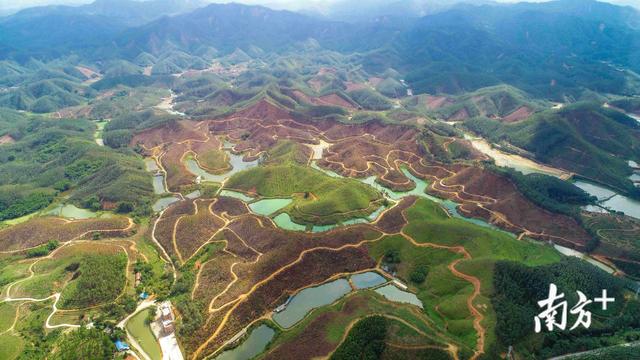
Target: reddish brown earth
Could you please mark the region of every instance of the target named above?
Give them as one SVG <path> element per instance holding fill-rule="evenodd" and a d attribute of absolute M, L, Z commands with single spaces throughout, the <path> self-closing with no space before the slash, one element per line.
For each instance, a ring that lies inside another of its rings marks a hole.
<path fill-rule="evenodd" d="M 179 192 L 182 187 L 194 183 L 196 176 L 188 171 L 184 164 L 184 158 L 190 154 L 197 160 L 199 154 L 203 154 L 208 151 L 217 150 L 221 151 L 222 143 L 217 137 L 209 135 L 202 127 L 207 124 L 188 121 L 175 121 L 142 132 L 135 135 L 131 142 L 131 146 L 140 145 L 147 155 L 157 157 L 162 168 L 166 173 L 166 182 L 170 191 Z M 209 170 L 215 173 L 229 170 L 228 165 L 222 168 Z M 206 165 L 200 164 L 204 169 Z"/>
<path fill-rule="evenodd" d="M 77 239 L 89 238 L 95 233 L 101 234 L 105 237 L 125 237 L 131 235 L 131 231 L 135 225 L 125 217 L 116 217 L 105 219 L 70 220 L 54 217 L 37 217 L 22 223 L 0 230 L 0 251 L 14 251 L 34 247 L 45 243 L 52 239 L 62 243 Z"/>
<path fill-rule="evenodd" d="M 383 78 L 375 77 L 370 77 L 368 80 L 368 82 L 371 86 L 376 87 L 384 80 Z"/>
<path fill-rule="evenodd" d="M 456 121 L 465 120 L 469 118 L 470 117 L 466 109 L 467 108 L 462 108 L 455 113 L 449 117 L 448 116 L 447 120 L 452 121 Z"/>
<path fill-rule="evenodd" d="M 572 218 L 562 215 L 549 212 L 536 206 L 526 199 L 508 179 L 483 169 L 475 167 L 466 167 L 456 172 L 456 174 L 442 181 L 434 181 L 430 189 L 438 195 L 449 198 L 462 204 L 459 209 L 464 215 L 485 219 L 503 228 L 516 233 L 521 233 L 542 240 L 550 240 L 574 247 L 583 248 L 589 237 L 585 230 Z"/>
<path fill-rule="evenodd" d="M 254 155 L 266 150 L 275 143 L 274 138 L 286 138 L 303 143 L 314 143 L 320 138 L 333 144 L 324 152 L 324 157 L 316 163 L 320 166 L 349 177 L 365 177 L 373 175 L 377 177 L 377 181 L 395 190 L 408 190 L 416 186 L 399 171 L 402 165 L 408 165 L 415 175 L 433 181 L 431 192 L 462 203 L 461 212 L 482 218 L 506 229 L 544 240 L 551 239 L 581 247 L 589 237 L 574 221 L 566 217 L 550 213 L 536 206 L 519 194 L 515 186 L 506 179 L 479 168 L 456 164 L 446 165 L 425 162 L 425 150 L 418 143 L 418 133 L 412 126 L 391 126 L 375 122 L 356 125 L 347 125 L 330 121 L 315 122 L 303 119 L 294 119 L 285 111 L 266 101 L 262 101 L 227 119 L 209 121 L 209 129 L 214 135 L 227 134 L 237 142 L 236 150 L 247 151 Z M 466 182 L 481 177 L 480 183 L 488 184 L 489 188 L 483 188 Z M 480 154 L 472 152 L 472 158 L 480 158 Z M 464 192 L 460 187 L 452 186 L 460 184 L 466 187 Z M 459 175 L 454 175 L 465 169 L 471 169 Z M 470 171 L 476 175 L 468 177 Z M 239 134 L 246 134 L 242 139 Z"/>
<path fill-rule="evenodd" d="M 533 112 L 530 108 L 526 106 L 522 106 L 506 116 L 505 115 L 502 119 L 503 121 L 509 123 L 516 122 L 528 118 Z"/>
<path fill-rule="evenodd" d="M 394 189 L 410 189 L 416 186 L 400 170 L 404 165 L 416 176 L 430 181 L 429 193 L 459 202 L 460 213 L 487 220 L 505 229 L 535 238 L 581 247 L 589 237 L 572 218 L 550 213 L 534 205 L 522 196 L 509 180 L 481 168 L 462 164 L 443 164 L 427 160 L 418 131 L 410 126 L 388 125 L 376 122 L 355 125 L 293 117 L 288 112 L 265 99 L 226 118 L 208 120 L 198 123 L 179 122 L 138 134 L 132 144 L 139 143 L 159 158 L 167 171 L 178 162 L 178 155 L 213 148 L 219 143 L 206 143 L 227 135 L 235 144 L 233 152 L 245 154 L 245 158 L 254 158 L 270 149 L 281 140 L 286 139 L 302 144 L 316 144 L 321 140 L 330 143 L 318 165 L 350 177 L 376 176 L 378 181 Z M 209 317 L 204 326 L 184 339 L 185 350 L 195 358 L 201 358 L 217 349 L 244 327 L 262 317 L 291 294 L 304 287 L 325 281 L 341 273 L 366 269 L 374 266 L 363 245 L 388 233 L 398 233 L 406 223 L 401 211 L 412 205 L 416 198 L 405 198 L 395 207 L 385 212 L 375 224 L 338 228 L 326 233 L 309 233 L 284 231 L 276 227 L 270 219 L 251 214 L 244 203 L 236 199 L 221 197 L 216 200 L 182 201 L 166 210 L 156 224 L 154 235 L 171 256 L 185 260 L 208 242 L 225 241 L 221 264 L 205 263 L 200 269 L 193 295 L 204 300 Z M 172 186 L 178 186 L 183 180 L 177 176 Z M 311 267 L 319 271 L 303 271 Z"/>
<path fill-rule="evenodd" d="M 368 88 L 367 84 L 351 82 L 346 82 L 345 85 L 346 87 L 346 91 L 349 92 L 357 90 L 360 90 Z"/>
<path fill-rule="evenodd" d="M 431 110 L 435 110 L 445 106 L 452 105 L 454 102 L 450 99 L 446 97 L 442 96 L 433 96 L 430 95 L 426 96 L 425 101 L 427 108 Z"/>
<path fill-rule="evenodd" d="M 10 144 L 15 143 L 15 140 L 8 134 L 7 134 L 0 137 L 0 145 L 6 144 Z"/>
<path fill-rule="evenodd" d="M 236 199 L 218 197 L 209 208 L 218 216 L 227 219 L 222 231 L 210 242 L 225 241 L 224 254 L 216 255 L 216 260 L 204 263 L 200 269 L 192 296 L 206 303 L 210 316 L 205 326 L 184 340 L 186 351 L 198 358 L 213 351 L 248 324 L 258 319 L 281 303 L 288 296 L 307 286 L 324 282 L 340 274 L 361 271 L 375 267 L 375 262 L 369 255 L 364 245 L 382 236 L 381 230 L 397 233 L 407 223 L 400 213 L 414 202 L 414 198 L 407 199 L 383 214 L 376 225 L 358 225 L 336 229 L 325 233 L 301 233 L 284 231 L 274 226 L 270 219 L 246 213 L 246 206 L 240 206 Z M 166 211 L 158 222 L 155 235 L 159 239 L 170 234 L 173 227 L 161 224 L 179 224 L 185 216 L 194 216 L 193 201 L 182 201 Z M 203 204 L 197 212 L 202 214 L 204 205 L 212 200 L 198 200 Z M 184 243 L 179 235 L 175 240 L 180 246 Z M 173 244 L 173 240 L 163 240 L 160 244 Z M 200 349 L 203 339 L 210 339 Z M 238 214 L 229 218 L 230 211 Z M 318 269 L 318 271 L 304 271 L 310 268 Z M 201 228 L 195 222 L 192 227 Z"/>

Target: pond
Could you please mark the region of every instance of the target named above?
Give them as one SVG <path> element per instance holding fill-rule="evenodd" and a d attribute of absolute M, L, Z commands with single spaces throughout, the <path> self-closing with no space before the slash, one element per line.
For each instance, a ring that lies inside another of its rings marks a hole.
<path fill-rule="evenodd" d="M 146 320 L 150 313 L 151 309 L 144 309 L 127 321 L 126 328 L 131 335 L 142 348 L 143 351 L 153 360 L 162 360 L 162 352 L 160 346 L 155 337 L 150 327 L 146 322 Z"/>
<path fill-rule="evenodd" d="M 614 191 L 602 186 L 584 181 L 575 181 L 573 184 L 582 189 L 591 195 L 598 198 L 600 206 L 616 211 L 621 211 L 629 216 L 640 219 L 640 201 L 634 200 L 622 195 L 618 194 Z"/>
<path fill-rule="evenodd" d="M 273 218 L 274 223 L 280 228 L 285 230 L 298 231 L 306 231 L 306 225 L 301 225 L 293 222 L 288 213 L 282 213 L 277 216 Z"/>
<path fill-rule="evenodd" d="M 247 162 L 243 161 L 243 155 L 236 155 L 227 150 L 232 168 L 232 169 L 226 173 L 217 175 L 212 174 L 201 168 L 197 162 L 192 158 L 187 158 L 184 163 L 188 171 L 197 176 L 201 177 L 203 181 L 208 181 L 221 183 L 236 173 L 258 165 L 258 160 L 251 161 Z"/>
<path fill-rule="evenodd" d="M 351 287 L 346 279 L 340 279 L 315 287 L 304 289 L 290 299 L 284 310 L 273 314 L 272 319 L 278 324 L 284 328 L 289 328 L 305 317 L 312 310 L 319 307 L 331 304 L 345 295 L 352 291 Z"/>
<path fill-rule="evenodd" d="M 419 300 L 415 294 L 402 290 L 393 285 L 388 285 L 374 290 L 378 293 L 382 295 L 387 299 L 395 302 L 406 303 L 418 306 L 418 307 L 423 308 L 422 302 Z"/>
<path fill-rule="evenodd" d="M 196 190 L 184 196 L 187 198 L 190 199 L 196 199 L 200 197 L 201 197 L 202 194 L 200 190 Z"/>
<path fill-rule="evenodd" d="M 219 195 L 222 196 L 236 198 L 241 200 L 245 202 L 250 202 L 254 200 L 255 199 L 243 193 L 234 191 L 226 190 L 222 190 Z"/>
<path fill-rule="evenodd" d="M 73 219 L 85 219 L 94 218 L 98 216 L 98 214 L 89 210 L 79 208 L 71 204 L 61 205 L 46 213 L 49 215 L 53 215 L 66 218 Z"/>
<path fill-rule="evenodd" d="M 163 194 L 167 192 L 165 188 L 164 177 L 163 175 L 155 175 L 153 178 L 153 189 L 155 194 Z"/>
<path fill-rule="evenodd" d="M 352 282 L 356 289 L 363 289 L 375 287 L 384 283 L 388 280 L 381 275 L 376 272 L 367 272 L 365 273 L 355 274 L 350 277 L 351 282 Z"/>
<path fill-rule="evenodd" d="M 159 212 L 165 209 L 174 203 L 180 201 L 180 198 L 179 198 L 175 196 L 170 196 L 172 197 L 168 197 L 162 198 L 158 200 L 153 204 L 152 208 L 154 212 Z"/>
<path fill-rule="evenodd" d="M 265 325 L 261 325 L 252 330 L 248 337 L 238 346 L 232 349 L 225 351 L 216 357 L 215 360 L 246 360 L 251 359 L 263 352 L 266 347 L 273 338 L 275 334 L 275 330 Z"/>
<path fill-rule="evenodd" d="M 249 206 L 252 211 L 253 212 L 260 215 L 267 216 L 272 214 L 290 204 L 294 200 L 290 199 L 264 199 L 250 204 Z"/>
<path fill-rule="evenodd" d="M 146 170 L 150 172 L 154 172 L 159 170 L 159 168 L 154 158 L 145 158 L 145 160 L 144 161 Z"/>

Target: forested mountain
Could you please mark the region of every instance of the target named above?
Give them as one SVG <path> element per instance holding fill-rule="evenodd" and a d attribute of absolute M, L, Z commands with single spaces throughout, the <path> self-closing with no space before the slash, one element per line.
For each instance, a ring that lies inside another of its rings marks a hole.
<path fill-rule="evenodd" d="M 99 0 L 89 5 L 36 7 L 0 19 L 0 356 L 1 360 L 162 358 L 203 360 L 212 358 L 307 359 L 545 359 L 574 352 L 621 354 L 610 358 L 640 359 L 640 289 L 640 52 L 640 17 L 635 9 L 588 0 L 563 0 L 540 3 L 497 3 L 481 0 L 334 0 L 327 12 L 292 12 L 263 6 L 209 4 L 210 0 Z M 552 282 L 573 308 L 580 290 L 594 303 L 580 301 L 594 316 L 591 325 L 536 334 L 532 325 Z M 605 288 L 614 299 L 608 309 L 595 307 Z M 296 1 L 302 10 L 328 1 Z M 283 0 L 241 0 L 246 3 L 284 4 Z M 128 355 L 115 350 L 128 342 Z"/>

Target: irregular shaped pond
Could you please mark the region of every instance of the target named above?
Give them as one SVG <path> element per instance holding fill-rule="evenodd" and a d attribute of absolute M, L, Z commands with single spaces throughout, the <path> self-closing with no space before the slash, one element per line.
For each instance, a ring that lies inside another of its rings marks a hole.
<path fill-rule="evenodd" d="M 171 205 L 172 204 L 180 200 L 179 198 L 175 196 L 171 196 L 171 197 L 162 198 L 158 200 L 153 204 L 152 208 L 155 212 L 159 212 L 165 209 Z"/>
<path fill-rule="evenodd" d="M 640 219 L 640 201 L 634 200 L 625 196 L 618 194 L 614 191 L 605 187 L 584 181 L 577 181 L 573 183 L 591 195 L 597 197 L 600 202 L 600 205 L 615 211 L 621 211 L 629 216 Z"/>
<path fill-rule="evenodd" d="M 167 192 L 165 188 L 164 180 L 164 176 L 162 175 L 157 175 L 153 177 L 153 185 L 154 193 L 157 194 L 163 194 Z"/>
<path fill-rule="evenodd" d="M 252 211 L 257 214 L 267 216 L 272 214 L 288 205 L 292 202 L 292 199 L 265 199 L 250 204 L 249 206 Z"/>
<path fill-rule="evenodd" d="M 144 163 L 145 163 L 145 167 L 147 171 L 154 172 L 159 170 L 159 168 L 155 160 L 151 158 L 145 158 Z"/>
<path fill-rule="evenodd" d="M 393 285 L 388 285 L 374 290 L 378 293 L 382 295 L 389 300 L 396 302 L 406 303 L 418 306 L 418 307 L 423 308 L 422 302 L 419 300 L 415 294 L 402 290 Z"/>
<path fill-rule="evenodd" d="M 294 222 L 292 220 L 289 215 L 290 214 L 285 213 L 281 213 L 273 219 L 274 223 L 279 227 L 286 230 L 297 231 L 303 231 L 307 230 L 305 225 L 301 225 Z"/>
<path fill-rule="evenodd" d="M 231 197 L 239 199 L 245 202 L 249 202 L 254 200 L 255 199 L 243 193 L 234 191 L 227 190 L 223 190 L 220 192 L 220 196 Z"/>
<path fill-rule="evenodd" d="M 199 176 L 205 181 L 217 182 L 221 183 L 236 173 L 258 165 L 258 160 L 247 162 L 243 161 L 243 155 L 236 155 L 227 150 L 232 168 L 228 173 L 217 175 L 208 173 L 206 170 L 202 169 L 194 159 L 190 158 L 186 159 L 184 163 L 188 171 L 197 176 Z"/>
<path fill-rule="evenodd" d="M 388 280 L 376 272 L 367 272 L 365 273 L 355 274 L 350 277 L 351 282 L 352 282 L 356 289 L 362 289 L 371 288 L 383 284 Z"/>
<path fill-rule="evenodd" d="M 238 346 L 230 350 L 225 351 L 215 358 L 215 360 L 246 360 L 251 359 L 263 352 L 266 347 L 273 338 L 275 334 L 275 330 L 265 325 L 261 325 L 252 330 L 248 337 Z"/>
<path fill-rule="evenodd" d="M 283 311 L 274 314 L 272 318 L 277 323 L 284 328 L 289 328 L 305 317 L 313 309 L 330 304 L 334 302 L 350 292 L 351 288 L 348 281 L 344 279 L 340 279 L 315 287 L 302 290 L 291 299 Z"/>

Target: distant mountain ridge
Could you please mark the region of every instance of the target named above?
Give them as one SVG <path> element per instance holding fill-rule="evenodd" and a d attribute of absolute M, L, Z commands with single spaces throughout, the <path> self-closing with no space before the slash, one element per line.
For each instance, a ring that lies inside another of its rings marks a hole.
<path fill-rule="evenodd" d="M 144 53 L 158 57 L 177 51 L 193 55 L 205 49 L 215 49 L 222 56 L 238 50 L 265 54 L 290 50 L 310 40 L 327 49 L 354 54 L 369 72 L 382 72 L 391 67 L 401 71 L 416 93 L 459 93 L 504 83 L 515 86 L 529 93 L 558 101 L 577 100 L 587 88 L 602 93 L 629 95 L 640 89 L 640 12 L 630 7 L 622 7 L 590 0 L 562 0 L 553 2 L 479 5 L 459 4 L 445 11 L 406 21 L 394 16 L 379 17 L 376 21 L 349 23 L 324 19 L 287 11 L 277 11 L 265 7 L 234 4 L 213 4 L 184 13 L 185 9 L 198 6 L 200 0 L 172 0 L 159 7 L 160 0 L 142 3 L 129 0 L 100 1 L 77 8 L 66 7 L 38 8 L 23 11 L 0 22 L 0 49 L 7 49 L 0 56 L 26 61 L 31 57 L 55 57 L 69 52 L 95 59 L 111 58 L 132 60 Z M 134 28 L 130 24 L 164 14 L 177 10 L 178 16 L 163 16 Z M 130 15 L 125 14 L 124 8 L 133 9 Z M 633 72 L 620 71 L 621 67 Z"/>
<path fill-rule="evenodd" d="M 22 19 L 44 17 L 48 16 L 73 15 L 80 16 L 84 15 L 103 16 L 116 20 L 128 26 L 138 26 L 164 16 L 170 16 L 194 10 L 207 4 L 205 0 L 150 0 L 146 1 L 124 0 L 96 0 L 92 3 L 79 6 L 53 5 L 28 8 L 20 11 L 10 17 L 14 19 L 18 18 Z"/>

